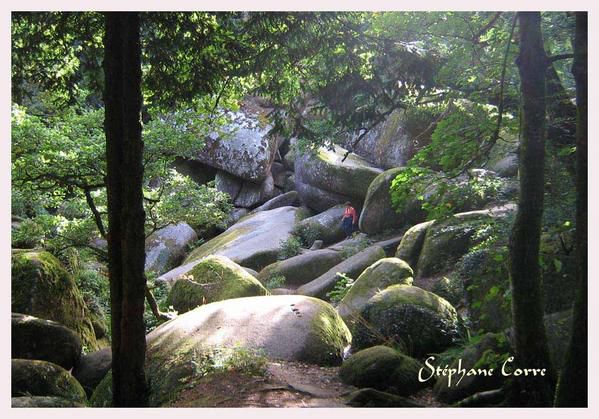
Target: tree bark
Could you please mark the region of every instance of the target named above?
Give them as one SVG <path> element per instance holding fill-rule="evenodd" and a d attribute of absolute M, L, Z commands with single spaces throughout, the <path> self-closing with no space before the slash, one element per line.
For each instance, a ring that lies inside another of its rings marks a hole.
<path fill-rule="evenodd" d="M 556 398 L 556 405 L 564 407 L 588 407 L 588 309 L 587 305 L 588 291 L 588 263 L 587 226 L 588 208 L 587 193 L 588 179 L 587 167 L 588 159 L 587 142 L 588 138 L 587 127 L 588 118 L 587 110 L 587 79 L 587 50 L 588 44 L 587 37 L 588 17 L 587 12 L 576 12 L 576 31 L 574 43 L 574 59 L 572 70 L 576 84 L 577 120 L 576 128 L 577 188 L 576 238 L 577 279 L 578 287 L 574 306 L 573 329 L 564 367 L 560 376 Z"/>
<path fill-rule="evenodd" d="M 552 406 L 554 379 L 543 320 L 543 307 L 541 289 L 541 274 L 539 264 L 539 250 L 543 205 L 544 183 L 545 134 L 545 79 L 546 59 L 541 32 L 539 12 L 523 12 L 519 14 L 520 42 L 520 52 L 517 60 L 521 81 L 523 114 L 522 135 L 520 155 L 520 200 L 516 217 L 510 239 L 510 251 L 509 264 L 512 289 L 512 309 L 515 340 L 516 364 L 521 368 L 537 368 L 546 370 L 546 376 L 525 376 L 513 377 L 508 397 L 511 406 Z"/>
<path fill-rule="evenodd" d="M 111 301 L 113 405 L 119 407 L 147 406 L 147 388 L 144 371 L 145 347 L 145 326 L 143 320 L 145 289 L 144 264 L 145 260 L 144 245 L 144 217 L 142 187 L 143 170 L 142 161 L 143 150 L 141 116 L 142 97 L 141 92 L 141 54 L 139 28 L 139 17 L 137 13 L 106 13 L 105 18 L 106 29 L 104 42 L 105 50 L 104 66 L 105 78 L 105 90 L 104 94 L 107 174 L 108 216 L 109 220 L 108 239 L 108 249 Z"/>

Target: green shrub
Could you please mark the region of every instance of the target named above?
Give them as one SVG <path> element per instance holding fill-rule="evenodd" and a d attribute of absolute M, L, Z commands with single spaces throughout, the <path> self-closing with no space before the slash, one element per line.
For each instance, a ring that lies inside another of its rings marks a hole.
<path fill-rule="evenodd" d="M 294 256 L 298 255 L 301 248 L 301 243 L 297 236 L 292 235 L 286 240 L 280 242 L 280 249 L 278 255 L 278 260 L 284 260 Z"/>
<path fill-rule="evenodd" d="M 350 278 L 343 273 L 337 272 L 336 275 L 338 280 L 332 290 L 326 294 L 327 298 L 333 303 L 339 303 L 345 296 L 355 281 L 354 279 Z"/>
<path fill-rule="evenodd" d="M 285 284 L 286 280 L 285 276 L 281 274 L 277 274 L 270 277 L 268 279 L 264 284 L 267 289 L 270 290 L 277 288 L 279 288 L 284 284 Z"/>

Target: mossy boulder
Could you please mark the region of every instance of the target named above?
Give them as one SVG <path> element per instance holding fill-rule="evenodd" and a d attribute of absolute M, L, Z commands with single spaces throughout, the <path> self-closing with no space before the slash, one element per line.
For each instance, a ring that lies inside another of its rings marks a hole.
<path fill-rule="evenodd" d="M 204 259 L 183 276 L 176 280 L 168 295 L 167 304 L 171 305 L 180 313 L 186 312 L 200 305 L 228 299 L 264 295 L 268 293 L 261 283 L 243 268 L 224 256 L 209 256 Z"/>
<path fill-rule="evenodd" d="M 14 252 L 12 257 L 11 308 L 12 312 L 27 314 L 43 319 L 56 321 L 75 331 L 80 338 L 83 346 L 90 350 L 98 349 L 98 345 L 92 324 L 89 317 L 89 312 L 81 293 L 72 277 L 61 264 L 59 260 L 49 253 L 44 251 Z"/>
<path fill-rule="evenodd" d="M 353 317 L 360 313 L 371 297 L 381 290 L 385 289 L 391 285 L 399 284 L 412 285 L 413 281 L 413 272 L 410 266 L 403 260 L 396 258 L 385 258 L 379 260 L 364 270 L 351 287 L 348 292 L 338 305 L 337 310 L 341 317 L 349 324 Z"/>
<path fill-rule="evenodd" d="M 285 279 L 284 283 L 280 286 L 289 287 L 297 287 L 305 284 L 309 282 L 323 274 L 333 267 L 341 263 L 343 259 L 340 253 L 329 249 L 320 249 L 301 254 L 282 261 L 276 262 L 266 267 L 258 274 L 257 278 L 262 284 L 266 284 L 271 278 L 283 276 Z"/>
<path fill-rule="evenodd" d="M 24 396 L 20 397 L 11 397 L 11 408 L 42 408 L 75 407 L 85 407 L 84 403 L 80 403 L 60 397 L 44 396 Z"/>
<path fill-rule="evenodd" d="M 434 394 L 441 401 L 445 403 L 454 403 L 479 392 L 500 388 L 506 378 L 500 372 L 501 366 L 509 355 L 511 348 L 506 336 L 502 334 L 488 333 L 478 337 L 464 348 L 450 365 L 451 368 L 458 369 L 458 362 L 463 370 L 478 369 L 485 370 L 494 369 L 494 373 L 490 375 L 465 375 L 457 385 L 458 378 L 454 374 L 450 387 L 448 375 L 438 377 L 434 387 Z M 439 365 L 433 361 L 432 365 Z"/>
<path fill-rule="evenodd" d="M 87 399 L 84 391 L 80 384 L 63 368 L 50 362 L 38 360 L 12 359 L 11 376 L 11 397 L 34 396 L 48 396 L 64 398 L 79 403 L 85 403 Z"/>
<path fill-rule="evenodd" d="M 286 206 L 266 211 L 262 211 L 245 217 L 221 234 L 194 250 L 184 261 L 183 266 L 164 275 L 163 278 L 178 276 L 191 268 L 190 264 L 212 254 L 226 256 L 240 265 L 259 271 L 264 267 L 276 261 L 280 250 L 281 244 L 289 238 L 295 225 L 305 217 L 305 211 L 299 208 Z"/>
<path fill-rule="evenodd" d="M 404 169 L 400 168 L 392 168 L 378 175 L 369 186 L 359 220 L 359 226 L 360 230 L 368 234 L 376 234 L 389 229 L 395 229 L 404 225 L 406 220 L 398 214 L 392 204 L 390 189 L 391 183 L 395 177 Z"/>
<path fill-rule="evenodd" d="M 372 408 L 379 407 L 383 408 L 400 407 L 406 408 L 417 407 L 426 407 L 426 406 L 417 402 L 413 399 L 377 390 L 373 388 L 363 388 L 350 393 L 345 398 L 345 404 L 352 407 L 359 407 Z"/>
<path fill-rule="evenodd" d="M 343 273 L 352 278 L 357 278 L 366 268 L 385 256 L 384 250 L 379 246 L 371 246 L 336 265 L 320 276 L 297 289 L 297 294 L 311 296 L 320 298 L 324 298 L 328 292 L 334 288 L 338 280 L 337 273 Z"/>
<path fill-rule="evenodd" d="M 80 338 L 74 331 L 56 322 L 18 313 L 12 313 L 11 324 L 11 358 L 42 360 L 52 362 L 68 370 L 77 365 L 81 356 L 82 347 Z"/>
<path fill-rule="evenodd" d="M 314 298 L 288 295 L 278 296 L 250 297 L 207 304 L 184 314 L 160 326 L 147 335 L 146 372 L 150 387 L 149 406 L 163 406 L 175 399 L 182 389 L 236 357 L 242 361 L 249 356 L 258 356 L 267 358 L 310 363 L 321 365 L 337 365 L 341 363 L 344 350 L 351 342 L 351 333 L 330 304 Z M 93 406 L 106 406 L 110 404 L 110 374 L 97 387 L 91 399 Z"/>
<path fill-rule="evenodd" d="M 145 246 L 146 253 L 145 270 L 150 271 L 158 275 L 166 272 L 179 264 L 186 255 L 188 246 L 199 238 L 196 233 L 187 223 L 179 223 L 174 225 L 170 225 L 154 232 L 146 239 Z"/>
<path fill-rule="evenodd" d="M 303 202 L 317 210 L 324 210 L 331 206 L 324 208 L 320 204 L 318 198 L 313 196 L 311 189 L 302 187 L 304 185 L 323 191 L 333 193 L 326 204 L 340 204 L 347 200 L 355 201 L 354 204 L 361 207 L 368 190 L 369 185 L 382 170 L 375 167 L 360 157 L 352 153 L 347 154 L 343 148 L 337 146 L 332 150 L 322 147 L 315 151 L 302 153 L 295 161 L 295 177 L 297 189 Z"/>
<path fill-rule="evenodd" d="M 434 221 L 427 221 L 427 222 L 416 224 L 406 231 L 396 251 L 395 255 L 396 257 L 405 261 L 411 266 L 416 266 L 428 228 L 429 228 Z"/>
<path fill-rule="evenodd" d="M 455 309 L 449 302 L 438 296 L 415 286 L 405 285 L 392 285 L 371 298 L 360 313 L 361 321 L 352 324 L 353 347 L 358 350 L 391 341 L 394 345 L 401 347 L 403 352 L 418 357 L 428 354 L 442 351 L 454 343 L 460 335 L 461 329 L 458 316 Z"/>
<path fill-rule="evenodd" d="M 298 223 L 294 228 L 294 234 L 300 237 L 307 246 L 311 246 L 315 240 L 322 240 L 325 245 L 331 244 L 343 239 L 345 236 L 342 226 L 342 217 L 345 209 L 345 205 L 338 205 L 311 217 L 305 219 Z"/>
<path fill-rule="evenodd" d="M 418 277 L 430 277 L 451 271 L 455 266 L 456 262 L 473 246 L 487 237 L 479 233 L 494 220 L 489 211 L 482 210 L 456 214 L 444 220 L 436 221 L 428 227 L 415 270 Z"/>
<path fill-rule="evenodd" d="M 368 387 L 398 395 L 407 396 L 412 394 L 427 386 L 427 382 L 419 382 L 418 373 L 422 366 L 421 362 L 405 355 L 389 347 L 383 346 L 374 346 L 355 353 L 342 364 L 339 373 L 343 382 L 361 388 Z"/>

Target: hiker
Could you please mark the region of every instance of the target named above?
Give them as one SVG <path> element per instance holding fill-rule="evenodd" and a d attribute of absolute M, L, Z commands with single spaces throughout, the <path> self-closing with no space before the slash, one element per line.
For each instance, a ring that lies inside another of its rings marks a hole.
<path fill-rule="evenodd" d="M 350 204 L 352 203 L 348 201 L 345 203 L 346 207 L 343 214 L 342 221 L 342 226 L 346 236 L 346 238 L 350 238 L 355 229 L 357 228 L 358 218 L 355 208 Z"/>

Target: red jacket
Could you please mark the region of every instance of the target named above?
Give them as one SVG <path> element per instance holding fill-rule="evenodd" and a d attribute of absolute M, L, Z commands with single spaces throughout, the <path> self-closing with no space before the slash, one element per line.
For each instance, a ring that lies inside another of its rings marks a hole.
<path fill-rule="evenodd" d="M 348 217 L 352 217 L 354 225 L 355 224 L 357 223 L 357 215 L 356 210 L 352 207 L 346 207 L 343 214 L 343 219 L 347 218 Z"/>

